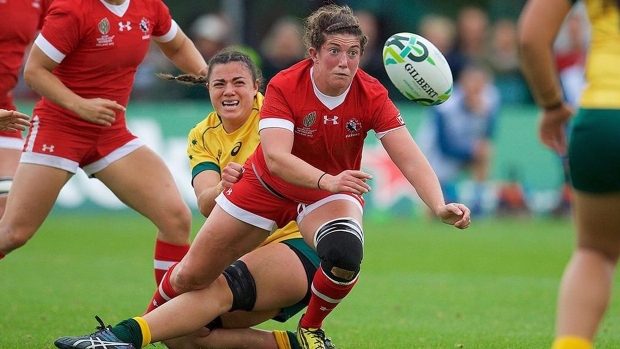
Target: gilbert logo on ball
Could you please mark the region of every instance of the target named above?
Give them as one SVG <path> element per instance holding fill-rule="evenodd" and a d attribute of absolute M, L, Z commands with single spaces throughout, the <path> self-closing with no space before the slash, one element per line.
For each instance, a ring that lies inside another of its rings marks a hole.
<path fill-rule="evenodd" d="M 419 104 L 427 106 L 438 105 L 446 101 L 451 95 L 453 84 L 453 80 L 450 68 L 444 56 L 431 42 L 416 34 L 403 32 L 395 34 L 388 38 L 383 49 L 383 61 L 388 77 L 401 93 L 411 100 Z"/>

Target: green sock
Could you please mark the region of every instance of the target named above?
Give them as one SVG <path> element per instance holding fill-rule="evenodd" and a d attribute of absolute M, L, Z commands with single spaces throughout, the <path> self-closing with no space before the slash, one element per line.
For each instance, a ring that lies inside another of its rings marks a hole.
<path fill-rule="evenodd" d="M 124 342 L 131 343 L 137 348 L 142 348 L 143 337 L 139 323 L 133 318 L 122 321 L 111 329 L 112 333 L 120 340 Z"/>
<path fill-rule="evenodd" d="M 287 334 L 289 339 L 290 344 L 292 349 L 301 349 L 301 347 L 299 344 L 295 333 L 290 331 L 286 331 Z"/>

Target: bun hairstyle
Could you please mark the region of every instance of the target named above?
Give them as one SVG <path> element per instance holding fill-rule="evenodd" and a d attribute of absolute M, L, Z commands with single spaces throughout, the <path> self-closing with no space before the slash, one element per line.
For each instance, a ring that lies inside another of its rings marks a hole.
<path fill-rule="evenodd" d="M 360 42 L 361 52 L 362 54 L 368 42 L 368 38 L 363 34 L 357 18 L 352 11 L 347 5 L 341 6 L 330 4 L 321 7 L 306 18 L 304 22 L 305 25 L 304 42 L 307 48 L 312 47 L 319 50 L 325 41 L 327 36 L 339 34 L 349 34 L 358 37 Z"/>

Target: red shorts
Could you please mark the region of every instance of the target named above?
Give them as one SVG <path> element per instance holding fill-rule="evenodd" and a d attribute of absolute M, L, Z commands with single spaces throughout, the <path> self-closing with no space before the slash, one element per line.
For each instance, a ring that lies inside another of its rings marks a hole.
<path fill-rule="evenodd" d="M 241 221 L 272 232 L 279 227 L 283 227 L 291 221 L 295 220 L 300 222 L 306 214 L 328 202 L 336 200 L 346 200 L 357 204 L 362 213 L 364 201 L 360 196 L 348 193 L 333 194 L 326 191 L 321 199 L 308 205 L 299 203 L 283 197 L 278 193 L 271 191 L 257 176 L 255 172 L 246 168 L 242 178 L 229 189 L 222 192 L 216 199 L 217 204 L 225 211 Z"/>
<path fill-rule="evenodd" d="M 72 173 L 76 173 L 78 167 L 82 168 L 89 176 L 105 168 L 112 162 L 121 158 L 145 144 L 127 129 L 125 123 L 120 123 L 107 127 L 95 125 L 77 126 L 66 120 L 53 117 L 35 114 L 32 119 L 32 123 L 25 141 L 23 152 L 20 162 L 45 165 L 65 170 Z"/>

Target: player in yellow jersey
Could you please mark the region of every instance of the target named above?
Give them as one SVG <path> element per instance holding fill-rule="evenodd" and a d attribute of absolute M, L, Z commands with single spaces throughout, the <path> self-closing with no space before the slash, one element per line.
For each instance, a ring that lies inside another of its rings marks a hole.
<path fill-rule="evenodd" d="M 589 349 L 593 347 L 594 338 L 609 303 L 615 270 L 620 253 L 620 216 L 617 211 L 620 204 L 620 64 L 620 29 L 619 2 L 615 0 L 584 0 L 592 29 L 591 39 L 586 62 L 586 84 L 576 113 L 565 103 L 556 70 L 553 63 L 552 46 L 559 29 L 575 1 L 563 0 L 529 0 L 521 15 L 519 25 L 519 42 L 522 55 L 522 67 L 536 101 L 543 111 L 539 123 L 539 137 L 545 145 L 563 156 L 568 156 L 574 203 L 573 211 L 577 237 L 577 244 L 563 277 L 559 293 L 556 326 L 556 337 L 552 349 Z M 566 124 L 573 115 L 570 137 L 566 135 Z"/>

